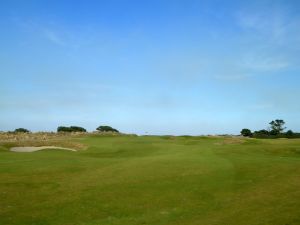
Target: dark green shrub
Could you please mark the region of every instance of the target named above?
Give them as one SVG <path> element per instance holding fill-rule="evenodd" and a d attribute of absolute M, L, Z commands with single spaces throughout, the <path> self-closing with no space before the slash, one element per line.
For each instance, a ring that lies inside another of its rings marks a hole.
<path fill-rule="evenodd" d="M 271 130 L 269 133 L 269 135 L 271 135 L 275 136 L 280 134 L 281 133 L 277 130 Z"/>
<path fill-rule="evenodd" d="M 241 132 L 240 132 L 242 136 L 247 137 L 251 137 L 252 135 L 252 133 L 250 129 L 244 128 L 244 130 L 243 128 Z"/>
<path fill-rule="evenodd" d="M 100 126 L 97 128 L 95 129 L 101 132 L 120 132 L 118 130 L 113 128 L 109 126 Z"/>
<path fill-rule="evenodd" d="M 57 129 L 57 132 L 86 132 L 86 129 L 82 128 L 83 127 L 73 126 L 67 127 L 63 126 L 59 126 Z"/>
<path fill-rule="evenodd" d="M 70 127 L 60 126 L 57 128 L 57 132 L 71 132 L 71 128 Z"/>
<path fill-rule="evenodd" d="M 30 131 L 24 128 L 17 128 L 17 130 L 16 128 L 14 132 L 21 133 L 29 133 Z"/>
<path fill-rule="evenodd" d="M 71 132 L 86 132 L 86 129 L 83 128 L 78 126 L 70 126 Z"/>
<path fill-rule="evenodd" d="M 256 131 L 253 133 L 253 137 L 256 138 L 267 138 L 271 139 L 278 138 L 300 138 L 300 133 L 294 133 L 291 129 L 284 133 L 283 130 L 287 129 L 284 127 L 285 123 L 284 120 L 282 120 L 276 119 L 278 120 L 271 121 L 269 124 L 271 125 L 270 130 L 270 131 L 264 129 L 262 130 Z M 247 132 L 249 131 L 244 131 L 248 129 L 244 129 L 241 131 Z"/>
<path fill-rule="evenodd" d="M 264 129 L 258 131 L 256 131 L 253 133 L 253 137 L 258 138 L 268 138 L 270 136 L 269 131 L 268 131 Z"/>
<path fill-rule="evenodd" d="M 288 130 L 285 134 L 285 137 L 288 138 L 300 138 L 300 133 L 293 132 L 292 130 Z"/>
<path fill-rule="evenodd" d="M 292 137 L 294 134 L 295 133 L 291 130 L 289 130 L 284 134 L 288 137 Z"/>
<path fill-rule="evenodd" d="M 264 129 L 261 130 L 253 132 L 255 133 L 253 134 L 262 135 L 269 135 L 269 131 L 268 131 Z"/>

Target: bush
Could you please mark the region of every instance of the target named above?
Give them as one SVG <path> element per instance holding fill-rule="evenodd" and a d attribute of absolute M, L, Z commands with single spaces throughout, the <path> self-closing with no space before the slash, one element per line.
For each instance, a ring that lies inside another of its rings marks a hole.
<path fill-rule="evenodd" d="M 245 128 L 243 129 L 242 129 L 241 133 L 240 131 L 241 135 L 243 135 L 245 137 L 251 137 L 252 135 L 252 133 L 250 129 Z"/>
<path fill-rule="evenodd" d="M 280 120 L 276 119 L 278 120 L 272 121 L 269 124 L 271 125 L 270 130 L 270 131 L 263 129 L 264 130 L 255 131 L 252 135 L 252 137 L 257 138 L 265 138 L 269 139 L 280 138 L 300 138 L 300 133 L 295 133 L 291 130 L 288 130 L 288 131 L 284 133 L 282 131 L 287 128 L 283 126 L 285 124 L 284 120 Z M 240 132 L 243 136 L 247 136 L 249 135 L 251 131 L 248 129 L 244 129 Z"/>
<path fill-rule="evenodd" d="M 294 132 L 290 130 L 284 133 L 273 132 L 271 131 L 267 133 L 266 133 L 264 129 L 263 131 L 258 131 L 254 132 L 253 137 L 256 138 L 264 138 L 268 139 L 285 138 L 300 138 L 300 133 L 294 133 Z"/>
<path fill-rule="evenodd" d="M 269 135 L 269 131 L 268 131 L 264 129 L 257 131 L 254 132 L 254 134 L 268 135 Z"/>
<path fill-rule="evenodd" d="M 300 133 L 296 133 L 291 130 L 289 130 L 285 133 L 285 137 L 288 138 L 300 138 Z"/>
<path fill-rule="evenodd" d="M 29 133 L 30 131 L 24 128 L 17 128 L 17 130 L 16 128 L 14 132 L 21 133 Z"/>
<path fill-rule="evenodd" d="M 60 126 L 57 128 L 57 132 L 71 132 L 71 131 L 70 127 Z"/>
<path fill-rule="evenodd" d="M 116 133 L 120 132 L 118 130 L 113 128 L 109 126 L 100 126 L 97 128 L 95 129 L 101 132 L 118 132 Z"/>
<path fill-rule="evenodd" d="M 277 130 L 272 130 L 268 133 L 271 135 L 275 136 L 280 134 L 281 133 Z"/>
<path fill-rule="evenodd" d="M 286 136 L 289 138 L 300 138 L 300 133 L 293 133 L 293 135 L 291 136 Z"/>
<path fill-rule="evenodd" d="M 82 128 L 83 127 L 73 126 L 67 127 L 63 126 L 59 126 L 57 129 L 57 132 L 86 132 L 86 129 Z"/>
<path fill-rule="evenodd" d="M 269 131 L 268 131 L 264 129 L 262 130 L 256 131 L 253 133 L 253 137 L 258 138 L 268 138 L 270 134 Z"/>
<path fill-rule="evenodd" d="M 70 126 L 71 131 L 74 132 L 86 132 L 86 129 L 85 129 L 81 127 L 75 126 Z"/>
<path fill-rule="evenodd" d="M 294 134 L 295 133 L 291 130 L 289 130 L 284 134 L 288 137 L 292 137 Z"/>

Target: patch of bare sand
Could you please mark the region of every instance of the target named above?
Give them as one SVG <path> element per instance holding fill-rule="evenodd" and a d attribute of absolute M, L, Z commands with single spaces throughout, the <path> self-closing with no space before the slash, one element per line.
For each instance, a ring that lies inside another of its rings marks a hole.
<path fill-rule="evenodd" d="M 17 152 L 33 152 L 42 150 L 46 149 L 57 150 L 57 149 L 62 150 L 77 151 L 74 149 L 61 147 L 53 146 L 40 146 L 38 147 L 14 147 L 10 148 L 10 151 Z"/>

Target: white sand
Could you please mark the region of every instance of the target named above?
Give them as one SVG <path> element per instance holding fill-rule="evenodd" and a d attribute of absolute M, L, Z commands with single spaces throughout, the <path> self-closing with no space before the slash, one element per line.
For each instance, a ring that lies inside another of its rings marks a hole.
<path fill-rule="evenodd" d="M 17 152 L 33 152 L 46 149 L 57 150 L 57 149 L 62 150 L 76 151 L 75 149 L 59 147 L 55 146 L 41 146 L 37 147 L 14 147 L 10 148 L 10 151 Z"/>

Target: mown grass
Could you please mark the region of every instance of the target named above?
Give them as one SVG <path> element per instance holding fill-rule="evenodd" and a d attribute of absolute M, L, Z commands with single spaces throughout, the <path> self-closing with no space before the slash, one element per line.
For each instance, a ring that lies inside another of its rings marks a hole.
<path fill-rule="evenodd" d="M 89 148 L 76 152 L 47 150 L 30 153 L 19 153 L 9 152 L 6 147 L 0 148 L 0 224 L 11 225 L 128 225 L 154 224 L 183 225 L 289 225 L 300 224 L 300 139 L 289 140 L 285 139 L 267 140 L 209 137 L 197 137 L 147 136 L 143 137 L 125 136 L 106 137 L 102 136 L 89 136 L 71 140 Z"/>

